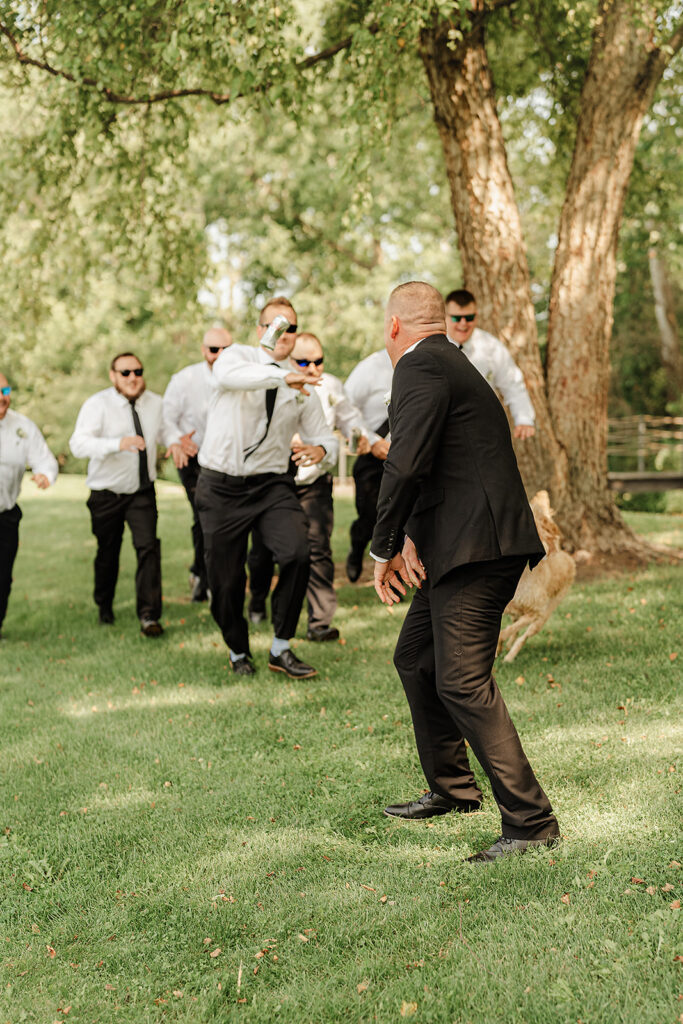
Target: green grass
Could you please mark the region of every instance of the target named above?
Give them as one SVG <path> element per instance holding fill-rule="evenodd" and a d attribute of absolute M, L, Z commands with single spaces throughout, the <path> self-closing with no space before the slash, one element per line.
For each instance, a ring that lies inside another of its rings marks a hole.
<path fill-rule="evenodd" d="M 1 803 L 0 1022 L 317 1022 L 392 1021 L 550 1024 L 675 1023 L 681 1016 L 681 912 L 671 905 L 681 898 L 681 734 L 682 592 L 679 568 L 660 564 L 629 575 L 577 585 L 543 632 L 496 674 L 533 764 L 555 807 L 565 839 L 561 847 L 485 868 L 460 861 L 498 836 L 499 824 L 487 781 L 482 812 L 419 823 L 392 822 L 380 814 L 385 804 L 423 791 L 408 710 L 390 659 L 405 607 L 388 613 L 368 586 L 340 585 L 337 622 L 347 643 L 297 647 L 321 670 L 318 678 L 296 684 L 265 670 L 269 630 L 256 629 L 257 677 L 236 683 L 208 609 L 188 601 L 189 510 L 182 489 L 163 483 L 160 493 L 166 636 L 157 641 L 140 638 L 134 612 L 132 549 L 126 536 L 113 630 L 99 627 L 91 597 L 93 547 L 81 478 L 63 477 L 53 492 L 38 496 L 27 481 L 15 582 L 0 652 Z M 628 520 L 653 537 L 681 544 L 681 517 L 634 514 Z M 351 501 L 339 500 L 336 555 L 343 560 Z"/>

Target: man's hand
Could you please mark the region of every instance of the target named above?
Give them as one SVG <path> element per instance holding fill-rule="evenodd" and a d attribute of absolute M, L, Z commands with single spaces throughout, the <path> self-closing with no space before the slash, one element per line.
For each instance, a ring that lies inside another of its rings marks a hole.
<path fill-rule="evenodd" d="M 515 438 L 523 440 L 529 439 L 535 435 L 535 427 L 532 425 L 524 424 L 520 424 L 514 427 L 513 435 Z"/>
<path fill-rule="evenodd" d="M 144 438 L 139 435 L 133 435 L 131 436 L 123 437 L 120 442 L 119 447 L 120 451 L 144 451 L 146 447 Z"/>
<path fill-rule="evenodd" d="M 371 447 L 371 453 L 377 458 L 381 460 L 386 460 L 390 447 L 390 442 L 384 438 L 379 438 Z"/>
<path fill-rule="evenodd" d="M 195 432 L 194 429 L 186 434 L 181 436 L 179 443 L 183 453 L 189 457 L 193 457 L 198 454 L 199 449 L 196 443 L 192 439 Z"/>
<path fill-rule="evenodd" d="M 422 583 L 426 578 L 426 570 L 417 553 L 414 543 L 410 538 L 406 536 L 401 556 L 403 560 L 405 568 L 403 575 L 409 585 L 421 588 Z"/>
<path fill-rule="evenodd" d="M 371 451 L 371 447 L 368 439 L 365 435 L 361 435 L 357 442 L 356 455 L 363 455 L 367 454 Z"/>
<path fill-rule="evenodd" d="M 298 442 L 292 442 L 292 459 L 297 466 L 303 467 L 317 464 L 324 458 L 326 451 L 324 447 L 319 445 L 308 445 Z"/>
<path fill-rule="evenodd" d="M 172 457 L 176 469 L 185 468 L 189 461 L 188 456 L 183 450 L 181 443 L 176 443 L 169 445 L 166 451 L 165 458 Z"/>
<path fill-rule="evenodd" d="M 310 394 L 305 385 L 319 386 L 321 383 L 321 379 L 310 372 L 290 372 L 285 378 L 285 383 L 290 387 L 306 395 Z"/>
<path fill-rule="evenodd" d="M 402 555 L 398 554 L 389 561 L 383 563 L 375 561 L 374 566 L 374 584 L 376 592 L 382 602 L 387 605 L 398 603 L 400 599 L 394 590 L 405 596 L 406 591 L 402 575 L 405 571 L 405 565 Z"/>
<path fill-rule="evenodd" d="M 38 488 L 42 490 L 46 489 L 50 486 L 50 482 L 46 475 L 41 473 L 33 474 L 31 478 Z"/>

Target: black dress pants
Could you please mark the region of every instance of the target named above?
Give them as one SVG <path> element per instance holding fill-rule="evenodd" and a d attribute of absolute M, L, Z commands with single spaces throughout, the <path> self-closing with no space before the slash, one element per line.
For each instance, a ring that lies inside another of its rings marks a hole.
<path fill-rule="evenodd" d="M 295 633 L 308 581 L 309 555 L 305 514 L 296 496 L 292 477 L 288 474 L 265 473 L 247 477 L 237 477 L 202 469 L 196 492 L 196 503 L 203 532 L 208 581 L 211 592 L 211 610 L 227 644 L 234 654 L 250 654 L 248 628 L 243 612 L 246 583 L 245 566 L 249 531 L 256 527 L 264 544 L 279 567 L 279 580 L 270 599 L 274 634 L 281 639 L 290 639 Z"/>
<path fill-rule="evenodd" d="M 410 706 L 419 756 L 430 789 L 446 797 L 470 801 L 481 800 L 481 793 L 470 767 L 465 746 L 466 739 L 489 779 L 502 817 L 502 835 L 511 838 L 537 839 L 560 834 L 547 797 L 533 773 L 492 672 L 503 609 L 512 596 L 527 559 L 511 557 L 459 567 L 451 571 L 433 588 L 427 582 L 416 592 L 399 637 L 394 658 Z"/>
<path fill-rule="evenodd" d="M 250 602 L 249 606 L 250 610 L 265 612 L 265 603 L 270 591 L 274 570 L 274 561 L 272 553 L 265 544 L 257 527 L 252 530 L 251 543 L 247 560 L 249 575 Z"/>
<path fill-rule="evenodd" d="M 5 618 L 12 582 L 12 571 L 18 548 L 19 538 L 19 523 L 22 517 L 22 512 L 17 504 L 13 508 L 0 512 L 0 629 Z"/>
<path fill-rule="evenodd" d="M 129 526 L 137 557 L 136 586 L 136 605 L 138 618 L 158 620 L 161 616 L 162 607 L 160 542 L 156 536 L 157 512 L 154 486 L 150 486 L 132 494 L 117 494 L 108 490 L 92 491 L 87 503 L 91 515 L 92 531 L 97 539 L 98 546 L 94 564 L 95 575 L 94 600 L 100 609 L 111 611 L 118 577 L 120 552 L 125 523 Z"/>
<path fill-rule="evenodd" d="M 297 487 L 297 494 L 308 521 L 308 539 L 310 554 L 310 570 L 307 590 L 308 614 L 308 624 L 311 628 L 329 626 L 337 607 L 337 599 L 333 584 L 334 578 L 334 566 L 331 547 L 331 538 L 334 522 L 333 499 L 333 479 L 331 475 L 326 474 L 310 484 Z"/>
<path fill-rule="evenodd" d="M 202 587 L 206 590 L 206 572 L 204 554 L 203 536 L 195 503 L 195 495 L 200 469 L 197 456 L 193 456 L 189 458 L 186 466 L 177 470 L 192 509 L 193 517 L 192 530 L 191 530 L 193 546 L 193 561 L 189 571 L 200 579 Z"/>
<path fill-rule="evenodd" d="M 369 453 L 357 457 L 353 467 L 353 474 L 355 485 L 355 501 L 357 516 L 350 528 L 351 550 L 358 560 L 362 560 L 365 549 L 372 538 L 377 516 L 377 504 L 384 466 L 384 461 Z"/>

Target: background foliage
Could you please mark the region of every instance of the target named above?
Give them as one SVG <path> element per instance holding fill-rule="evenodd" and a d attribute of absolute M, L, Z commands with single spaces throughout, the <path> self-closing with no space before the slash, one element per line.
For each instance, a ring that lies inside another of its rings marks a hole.
<path fill-rule="evenodd" d="M 0 49 L 0 128 L 5 142 L 0 159 L 0 260 L 5 288 L 0 311 L 0 361 L 17 389 L 16 405 L 37 419 L 57 451 L 65 453 L 72 422 L 83 397 L 106 382 L 106 366 L 113 351 L 135 348 L 148 366 L 150 386 L 162 391 L 171 372 L 195 357 L 202 330 L 217 317 L 226 321 L 239 341 L 249 341 L 259 307 L 270 293 L 283 291 L 295 298 L 301 322 L 322 336 L 332 368 L 344 376 L 359 357 L 379 347 L 382 303 L 393 284 L 417 275 L 446 290 L 459 284 L 460 267 L 441 152 L 415 41 L 420 24 L 435 7 L 452 10 L 454 3 L 352 2 L 249 3 L 109 5 L 47 2 L 28 21 L 26 9 L 12 0 L 0 0 L 0 17 L 24 49 L 75 80 L 18 64 L 6 37 Z M 589 49 L 595 3 L 524 0 L 498 12 L 489 25 L 488 46 L 527 245 L 542 341 L 557 223 L 572 146 L 578 97 Z M 647 264 L 647 249 L 655 244 L 675 280 L 680 276 L 682 200 L 676 185 L 676 160 L 682 132 L 680 86 L 673 66 L 665 76 L 641 137 L 622 233 L 613 343 L 612 412 L 665 412 L 667 396 Z M 332 59 L 305 66 L 312 54 L 351 34 L 355 45 Z M 214 92 L 147 103 L 111 102 L 115 99 L 151 98 L 182 89 Z"/>

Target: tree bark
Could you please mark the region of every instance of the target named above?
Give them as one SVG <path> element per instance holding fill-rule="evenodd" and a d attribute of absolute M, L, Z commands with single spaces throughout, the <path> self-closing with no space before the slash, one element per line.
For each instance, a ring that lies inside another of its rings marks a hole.
<path fill-rule="evenodd" d="M 566 455 L 568 471 L 552 501 L 557 503 L 561 528 L 576 546 L 608 552 L 636 545 L 636 540 L 625 527 L 607 485 L 607 398 L 618 236 L 625 198 L 643 118 L 671 54 L 682 42 L 675 36 L 667 48 L 657 48 L 652 41 L 652 32 L 644 23 L 644 15 L 655 16 L 646 4 L 637 18 L 630 0 L 600 0 L 590 61 L 582 91 L 575 146 L 560 223 L 549 305 L 547 377 L 550 410 L 556 436 Z"/>
<path fill-rule="evenodd" d="M 558 494 L 566 471 L 566 458 L 557 443 L 549 414 L 532 300 L 526 250 L 495 101 L 494 88 L 485 47 L 484 22 L 484 0 L 474 0 L 472 27 L 455 49 L 448 48 L 449 23 L 437 19 L 421 33 L 420 50 L 429 83 L 435 119 L 443 149 L 466 287 L 476 295 L 481 324 L 504 341 L 523 373 L 536 414 L 536 438 L 517 444 L 518 461 L 529 495 L 542 488 Z"/>
<path fill-rule="evenodd" d="M 655 315 L 660 335 L 660 347 L 662 363 L 667 373 L 667 393 L 670 401 L 679 402 L 683 393 L 683 357 L 675 317 L 673 292 L 665 261 L 654 247 L 648 252 L 648 259 L 655 304 Z"/>

